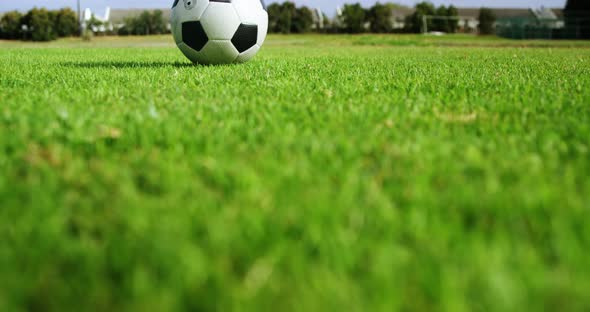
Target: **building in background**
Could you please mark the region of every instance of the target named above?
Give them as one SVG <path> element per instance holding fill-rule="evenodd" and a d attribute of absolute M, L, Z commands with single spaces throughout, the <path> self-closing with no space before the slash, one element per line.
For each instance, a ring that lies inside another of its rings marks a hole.
<path fill-rule="evenodd" d="M 111 10 L 111 22 L 115 25 L 119 25 L 124 24 L 126 19 L 139 17 L 143 12 L 147 11 L 151 13 L 156 12 L 154 11 L 159 10 L 163 12 L 164 16 L 163 16 L 166 23 L 170 23 L 171 15 L 171 10 L 168 8 L 163 8 L 161 9 L 115 9 Z"/>
<path fill-rule="evenodd" d="M 392 21 L 391 21 L 393 29 L 399 31 L 404 29 L 405 28 L 406 20 L 407 17 L 415 12 L 415 9 L 413 8 L 408 7 L 404 6 L 397 6 L 397 7 L 393 9 L 392 16 Z"/>
<path fill-rule="evenodd" d="M 584 38 L 583 34 L 590 32 L 590 17 L 586 14 L 575 11 L 566 16 L 563 9 L 549 8 L 539 7 L 541 8 L 490 8 L 495 17 L 494 29 L 497 35 L 508 38 L 521 39 L 579 39 Z M 158 12 L 163 29 L 170 31 L 170 16 L 171 12 L 168 8 L 158 9 L 114 9 L 106 8 L 102 16 L 88 9 L 81 11 L 80 22 L 83 29 L 87 29 L 99 34 L 115 34 L 140 35 L 145 34 L 138 31 L 146 27 L 131 26 L 133 19 L 140 19 L 142 14 Z M 319 9 L 310 9 L 313 20 L 311 30 L 317 32 L 342 32 L 344 20 L 342 7 L 336 7 L 336 16 L 330 18 Z M 463 33 L 478 33 L 480 13 L 481 8 L 457 8 L 456 13 L 453 17 L 458 21 L 456 31 Z M 410 7 L 395 5 L 390 16 L 391 27 L 388 32 L 407 32 L 408 17 L 415 13 L 416 9 Z M 364 30 L 370 32 L 370 23 L 365 21 Z M 433 15 L 428 15 L 427 18 L 438 18 Z M 148 30 L 147 34 L 155 34 Z M 1 11 L 0 18 L 4 15 Z M 161 30 L 155 33 L 163 33 Z"/>
<path fill-rule="evenodd" d="M 319 32 L 323 32 L 326 27 L 326 23 L 327 19 L 326 16 L 320 8 L 317 8 L 311 11 L 313 11 L 313 22 L 312 29 Z"/>
<path fill-rule="evenodd" d="M 496 24 L 496 31 L 497 35 L 508 38 L 517 39 L 582 39 L 577 32 L 575 28 L 567 27 L 566 21 L 564 17 L 564 11 L 560 9 L 539 8 L 530 10 L 530 14 L 527 16 L 503 17 L 497 19 Z M 590 23 L 590 18 L 578 18 L 569 22 L 574 22 L 574 25 L 585 25 L 587 28 Z"/>
<path fill-rule="evenodd" d="M 98 33 L 104 33 L 115 30 L 112 22 L 111 24 L 110 17 L 111 9 L 110 7 L 106 7 L 103 17 L 92 12 L 90 8 L 86 8 L 83 13 L 81 19 L 81 25 L 82 29 L 89 29 L 93 31 L 91 32 Z"/>
<path fill-rule="evenodd" d="M 116 32 L 129 25 L 125 25 L 132 19 L 136 19 L 146 12 L 153 14 L 157 11 L 162 12 L 163 16 L 162 15 L 167 30 L 170 31 L 171 27 L 170 23 L 171 15 L 171 11 L 168 9 L 113 9 L 107 8 L 104 17 L 98 16 L 94 14 L 88 9 L 84 12 L 84 19 L 88 24 L 91 19 L 87 16 L 92 16 L 92 19 L 97 20 L 100 22 L 99 26 L 92 26 L 91 29 L 94 33 L 111 33 Z"/>
<path fill-rule="evenodd" d="M 491 8 L 498 21 L 515 20 L 543 20 L 548 22 L 551 21 L 555 27 L 563 27 L 563 22 L 560 22 L 558 17 L 563 15 L 563 9 L 552 9 L 542 8 L 538 9 L 524 8 Z M 474 33 L 478 31 L 479 21 L 480 8 L 458 8 L 458 20 L 459 32 L 468 33 Z M 393 28 L 399 30 L 404 29 L 406 21 L 406 17 L 414 13 L 416 9 L 408 7 L 396 7 L 393 11 L 393 18 L 392 20 Z"/>

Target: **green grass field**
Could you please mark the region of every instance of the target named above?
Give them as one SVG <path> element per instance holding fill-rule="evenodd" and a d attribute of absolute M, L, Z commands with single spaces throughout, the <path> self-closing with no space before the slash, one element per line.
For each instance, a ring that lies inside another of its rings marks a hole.
<path fill-rule="evenodd" d="M 496 38 L 396 36 L 273 36 L 253 63 L 230 66 L 194 66 L 188 63 L 167 37 L 141 38 L 99 38 L 88 44 L 71 39 L 48 44 L 0 43 L 0 311 L 78 311 L 168 311 L 173 310 L 218 311 L 589 311 L 590 300 L 590 42 L 510 41 Z"/>

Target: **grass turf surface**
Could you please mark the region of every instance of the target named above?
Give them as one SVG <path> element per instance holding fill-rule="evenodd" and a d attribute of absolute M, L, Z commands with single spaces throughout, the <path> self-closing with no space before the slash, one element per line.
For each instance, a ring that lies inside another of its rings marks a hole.
<path fill-rule="evenodd" d="M 167 38 L 99 39 L 87 45 L 68 40 L 50 44 L 0 43 L 0 310 L 72 310 L 82 307 L 89 310 L 304 310 L 389 311 L 393 309 L 418 310 L 590 310 L 590 178 L 590 51 L 588 43 L 506 41 L 497 39 L 424 39 L 409 35 L 397 47 L 393 36 L 331 37 L 272 37 L 254 62 L 237 66 L 191 66 Z"/>

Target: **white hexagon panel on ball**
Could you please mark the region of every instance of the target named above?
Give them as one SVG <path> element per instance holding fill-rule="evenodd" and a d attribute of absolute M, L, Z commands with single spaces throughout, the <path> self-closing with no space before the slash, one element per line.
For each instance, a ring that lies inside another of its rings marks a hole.
<path fill-rule="evenodd" d="M 194 63 L 207 64 L 224 64 L 238 62 L 245 62 L 253 58 L 257 54 L 265 40 L 268 28 L 268 14 L 260 0 L 175 0 L 172 9 L 172 33 L 179 48 L 186 57 Z"/>

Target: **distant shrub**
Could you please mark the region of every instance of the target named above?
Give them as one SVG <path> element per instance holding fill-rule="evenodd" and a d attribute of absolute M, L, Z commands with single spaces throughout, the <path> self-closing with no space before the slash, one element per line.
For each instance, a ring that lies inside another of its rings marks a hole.
<path fill-rule="evenodd" d="M 565 7 L 564 12 L 565 19 L 566 23 L 566 30 L 568 38 L 580 39 L 590 39 L 590 1 L 586 0 L 568 0 Z"/>
<path fill-rule="evenodd" d="M 382 4 L 378 2 L 372 7 L 368 10 L 367 14 L 367 18 L 370 23 L 370 31 L 374 33 L 387 33 L 392 32 L 393 28 L 392 20 L 393 18 L 393 12 L 395 5 L 390 3 Z"/>
<path fill-rule="evenodd" d="M 459 25 L 459 18 L 458 20 L 459 14 L 458 10 L 455 6 L 451 5 L 447 8 L 447 16 L 458 18 L 453 20 L 449 20 L 448 25 L 448 32 L 452 33 L 456 33 Z"/>
<path fill-rule="evenodd" d="M 458 17 L 458 10 L 453 6 L 445 7 L 443 4 L 436 9 L 435 15 L 438 17 L 448 17 L 448 19 L 440 18 L 433 20 L 432 30 L 437 31 L 448 33 L 455 33 L 458 27 L 458 19 L 451 19 Z"/>
<path fill-rule="evenodd" d="M 55 20 L 56 14 L 51 12 L 46 9 L 42 8 L 34 8 L 27 13 L 22 19 L 22 25 L 26 25 L 26 38 L 35 41 L 49 41 L 57 39 L 58 35 L 55 28 Z"/>
<path fill-rule="evenodd" d="M 267 10 L 269 17 L 269 32 L 274 33 L 281 33 L 285 34 L 294 33 L 306 33 L 311 31 L 314 24 L 314 12 L 309 8 L 305 6 L 298 7 L 292 2 L 288 1 L 281 4 L 277 3 L 274 3 L 268 6 Z"/>
<path fill-rule="evenodd" d="M 156 10 L 152 12 L 148 11 L 143 11 L 139 16 L 135 17 L 130 17 L 125 20 L 124 26 L 119 29 L 118 32 L 119 35 L 152 35 L 163 34 L 168 32 L 164 18 L 162 10 Z"/>
<path fill-rule="evenodd" d="M 344 32 L 349 33 L 362 33 L 366 31 L 365 25 L 367 22 L 367 13 L 365 9 L 358 3 L 353 4 L 345 4 L 342 11 L 342 16 L 343 22 Z"/>
<path fill-rule="evenodd" d="M 38 41 L 48 41 L 57 39 L 59 37 L 76 36 L 79 32 L 79 27 L 77 15 L 73 10 L 66 8 L 56 11 L 52 11 L 42 8 L 34 8 L 23 15 L 16 11 L 5 13 L 0 20 L 0 38 L 13 40 L 18 39 Z"/>
<path fill-rule="evenodd" d="M 94 37 L 94 33 L 93 31 L 89 29 L 85 29 L 82 34 L 82 37 L 81 37 L 83 41 L 92 41 L 92 40 Z"/>
<path fill-rule="evenodd" d="M 494 33 L 494 24 L 496 20 L 496 17 L 494 13 L 491 9 L 487 8 L 482 8 L 480 9 L 479 18 L 479 30 L 480 34 L 485 35 L 489 35 Z"/>
<path fill-rule="evenodd" d="M 79 25 L 77 15 L 74 11 L 68 8 L 64 8 L 56 12 L 56 15 L 54 23 L 55 24 L 55 28 L 59 37 L 68 37 L 77 35 L 79 32 Z"/>
<path fill-rule="evenodd" d="M 22 38 L 22 25 L 21 27 L 22 14 L 17 11 L 11 11 L 13 12 L 8 12 L 4 14 L 0 20 L 0 39 L 18 39 Z"/>
<path fill-rule="evenodd" d="M 414 13 L 406 17 L 405 28 L 406 31 L 412 33 L 419 33 L 423 32 L 423 16 L 429 16 L 436 15 L 436 10 L 433 4 L 429 2 L 422 2 L 417 4 L 416 4 Z M 432 20 L 427 20 L 427 29 L 433 29 L 433 24 Z"/>
<path fill-rule="evenodd" d="M 270 32 L 277 33 L 281 33 L 286 34 L 291 33 L 293 18 L 296 13 L 296 7 L 294 3 L 288 1 L 281 4 L 277 3 L 273 3 L 268 7 L 269 21 L 269 28 Z"/>
<path fill-rule="evenodd" d="M 306 33 L 310 32 L 314 23 L 314 18 L 312 10 L 305 6 L 303 6 L 296 9 L 291 26 L 291 32 L 298 33 Z"/>

